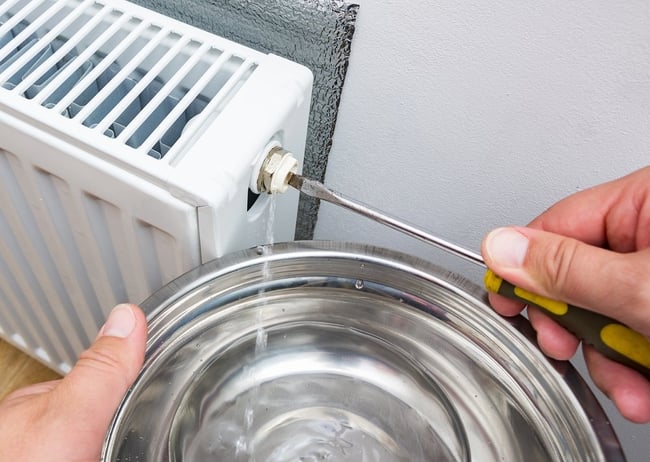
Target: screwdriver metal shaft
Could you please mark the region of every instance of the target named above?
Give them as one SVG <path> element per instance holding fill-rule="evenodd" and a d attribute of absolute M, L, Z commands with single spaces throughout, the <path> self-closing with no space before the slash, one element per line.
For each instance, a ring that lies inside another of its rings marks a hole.
<path fill-rule="evenodd" d="M 293 173 L 289 179 L 289 185 L 309 196 L 346 208 L 420 240 L 424 242 L 453 253 L 466 260 L 485 268 L 485 263 L 480 255 L 465 248 L 428 233 L 417 227 L 390 216 L 380 211 L 355 200 L 346 197 L 339 193 L 328 188 L 320 182 Z"/>

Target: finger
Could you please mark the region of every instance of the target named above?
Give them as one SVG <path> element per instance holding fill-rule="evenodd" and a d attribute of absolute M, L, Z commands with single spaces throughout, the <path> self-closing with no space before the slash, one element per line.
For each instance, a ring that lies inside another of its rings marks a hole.
<path fill-rule="evenodd" d="M 640 374 L 620 364 L 608 359 L 591 347 L 585 345 L 584 350 L 585 360 L 594 382 L 614 403 L 624 417 L 632 422 L 641 423 L 650 423 L 650 382 Z"/>
<path fill-rule="evenodd" d="M 575 336 L 555 322 L 534 306 L 530 306 L 527 311 L 529 320 L 536 332 L 537 336 L 537 341 L 542 352 L 549 357 L 560 360 L 567 360 L 573 357 L 579 346 L 580 342 Z M 524 304 L 490 292 L 488 295 L 491 306 L 502 316 L 514 316 L 520 313 L 525 306 Z"/>
<path fill-rule="evenodd" d="M 95 427 L 88 430 L 104 433 L 118 405 L 129 386 L 133 383 L 142 365 L 146 338 L 146 320 L 141 310 L 133 305 L 123 304 L 114 308 L 96 340 L 91 347 L 82 354 L 73 369 L 62 381 L 60 386 L 54 390 L 56 401 L 61 407 L 60 412 L 69 416 L 71 420 L 86 422 Z"/>
<path fill-rule="evenodd" d="M 573 238 L 594 246 L 604 246 L 607 241 L 607 231 L 605 227 L 606 216 L 613 206 L 613 198 L 618 196 L 614 191 L 605 184 L 572 195 L 556 203 L 529 223 L 529 227 L 560 234 Z M 577 215 L 581 219 L 576 219 Z"/>
<path fill-rule="evenodd" d="M 528 307 L 528 316 L 531 323 L 537 333 L 537 339 L 540 349 L 549 357 L 559 360 L 568 360 L 573 357 L 580 343 L 576 337 L 547 316 L 540 310 L 534 307 Z"/>
<path fill-rule="evenodd" d="M 518 315 L 522 311 L 525 306 L 523 303 L 513 300 L 507 298 L 503 296 L 499 295 L 495 293 L 489 293 L 488 295 L 490 304 L 497 312 L 503 316 L 511 317 Z"/>
<path fill-rule="evenodd" d="M 649 316 L 650 292 L 645 285 L 650 273 L 650 250 L 626 254 L 622 254 L 591 246 L 574 239 L 530 228 L 513 227 L 494 230 L 483 241 L 482 251 L 487 265 L 497 274 L 513 284 L 540 295 L 590 309 L 615 318 L 646 335 L 650 333 Z"/>
<path fill-rule="evenodd" d="M 650 233 L 645 232 L 650 224 L 650 172 L 650 168 L 645 168 L 619 179 L 578 192 L 558 202 L 531 222 L 529 227 L 556 233 L 579 240 L 594 246 L 604 246 L 619 252 L 629 252 L 650 246 Z"/>

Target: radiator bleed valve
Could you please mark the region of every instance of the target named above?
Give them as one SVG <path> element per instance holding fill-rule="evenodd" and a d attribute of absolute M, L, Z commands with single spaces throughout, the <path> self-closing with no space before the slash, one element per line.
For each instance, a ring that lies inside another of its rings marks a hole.
<path fill-rule="evenodd" d="M 292 153 L 285 150 L 279 146 L 275 146 L 270 151 L 262 163 L 257 180 L 257 189 L 259 193 L 265 192 L 270 194 L 283 193 L 288 189 L 290 177 L 297 173 L 299 165 L 297 160 Z"/>

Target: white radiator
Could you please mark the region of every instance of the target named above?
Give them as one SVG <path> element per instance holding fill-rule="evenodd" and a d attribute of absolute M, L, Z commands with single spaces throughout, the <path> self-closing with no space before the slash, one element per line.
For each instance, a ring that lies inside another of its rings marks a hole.
<path fill-rule="evenodd" d="M 300 156 L 304 152 L 312 79 L 308 69 L 280 58 L 258 52 L 121 0 L 5 0 L 0 6 L 0 336 L 61 373 L 67 372 L 80 352 L 89 345 L 113 304 L 126 301 L 138 302 L 180 274 L 223 253 L 265 242 L 270 209 L 275 208 L 274 239 L 293 239 L 298 196 L 294 191 L 280 196 L 273 208 L 268 197 L 252 195 L 248 185 L 255 180 L 261 161 L 271 147 L 278 144 Z"/>

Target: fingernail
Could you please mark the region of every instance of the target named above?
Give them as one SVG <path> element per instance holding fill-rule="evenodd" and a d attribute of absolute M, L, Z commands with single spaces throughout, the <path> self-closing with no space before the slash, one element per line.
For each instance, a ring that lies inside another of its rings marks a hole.
<path fill-rule="evenodd" d="M 122 338 L 128 337 L 134 330 L 136 323 L 136 319 L 132 309 L 128 304 L 121 304 L 113 308 L 102 330 L 101 336 L 110 336 Z"/>
<path fill-rule="evenodd" d="M 486 240 L 486 250 L 490 257 L 496 265 L 502 268 L 520 268 L 523 264 L 529 244 L 528 238 L 520 232 L 512 228 L 498 228 L 490 232 Z"/>

